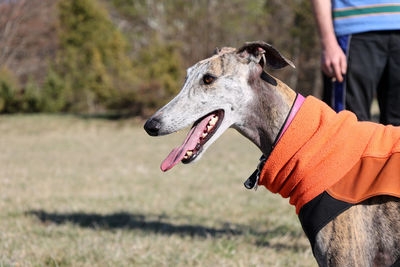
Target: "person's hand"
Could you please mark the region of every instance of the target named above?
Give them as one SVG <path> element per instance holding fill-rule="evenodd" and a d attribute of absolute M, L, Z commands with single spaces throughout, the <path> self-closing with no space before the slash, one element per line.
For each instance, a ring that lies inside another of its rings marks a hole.
<path fill-rule="evenodd" d="M 346 72 L 347 68 L 347 63 L 346 56 L 343 51 L 340 47 L 338 43 L 336 42 L 331 42 L 323 47 L 322 51 L 321 60 L 321 64 L 322 70 L 327 76 L 335 79 L 340 82 L 344 81 L 343 80 L 343 76 Z"/>

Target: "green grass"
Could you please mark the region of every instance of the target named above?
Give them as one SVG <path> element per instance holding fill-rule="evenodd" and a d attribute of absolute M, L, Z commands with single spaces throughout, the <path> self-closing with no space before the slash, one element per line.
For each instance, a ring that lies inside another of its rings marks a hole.
<path fill-rule="evenodd" d="M 205 154 L 198 163 L 187 165 L 179 164 L 167 173 L 162 173 L 159 168 L 161 162 L 171 149 L 183 140 L 184 133 L 158 138 L 146 136 L 141 124 L 132 120 L 110 121 L 99 119 L 84 119 L 71 116 L 25 115 L 23 116 L 0 116 L 0 266 L 316 266 L 308 241 L 303 233 L 294 209 L 288 201 L 261 188 L 256 192 L 245 189 L 242 184 L 256 166 L 260 153 L 254 145 L 232 130 L 227 131 Z"/>

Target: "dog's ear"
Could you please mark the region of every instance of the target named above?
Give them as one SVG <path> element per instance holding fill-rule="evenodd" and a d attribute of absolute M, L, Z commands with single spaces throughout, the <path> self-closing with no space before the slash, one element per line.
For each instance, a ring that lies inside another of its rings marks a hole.
<path fill-rule="evenodd" d="M 273 69 L 280 69 L 289 65 L 294 68 L 295 68 L 294 64 L 289 60 L 280 54 L 281 53 L 269 44 L 265 42 L 261 41 L 256 41 L 254 42 L 246 42 L 242 47 L 238 49 L 238 55 L 243 58 L 246 58 L 251 61 L 258 63 L 263 67 L 266 65 Z"/>

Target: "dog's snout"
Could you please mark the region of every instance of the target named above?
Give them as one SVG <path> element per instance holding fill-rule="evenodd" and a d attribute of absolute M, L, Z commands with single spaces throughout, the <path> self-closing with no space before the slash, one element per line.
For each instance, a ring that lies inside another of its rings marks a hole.
<path fill-rule="evenodd" d="M 161 122 L 156 118 L 149 118 L 151 119 L 147 120 L 144 126 L 145 131 L 151 136 L 158 136 L 160 128 L 161 128 Z"/>

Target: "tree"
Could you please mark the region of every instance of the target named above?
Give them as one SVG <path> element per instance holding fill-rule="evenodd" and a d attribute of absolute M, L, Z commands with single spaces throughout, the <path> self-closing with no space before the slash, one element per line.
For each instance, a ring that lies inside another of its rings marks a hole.
<path fill-rule="evenodd" d="M 59 49 L 55 63 L 53 67 L 58 80 L 63 80 L 64 90 L 70 92 L 63 95 L 67 96 L 63 110 L 87 111 L 93 112 L 105 109 L 110 106 L 115 106 L 115 99 L 120 99 L 127 94 L 131 98 L 133 105 L 135 100 L 133 92 L 135 83 L 132 65 L 127 53 L 128 46 L 123 36 L 112 23 L 105 9 L 94 0 L 60 0 L 59 5 Z"/>
<path fill-rule="evenodd" d="M 9 0 L 0 2 L 0 66 L 6 66 L 18 79 L 23 86 L 27 82 L 29 77 L 34 77 L 34 79 L 40 83 L 44 80 L 48 64 L 47 58 L 53 58 L 57 47 L 57 37 L 54 31 L 56 18 L 55 5 L 56 1 L 52 0 Z"/>

